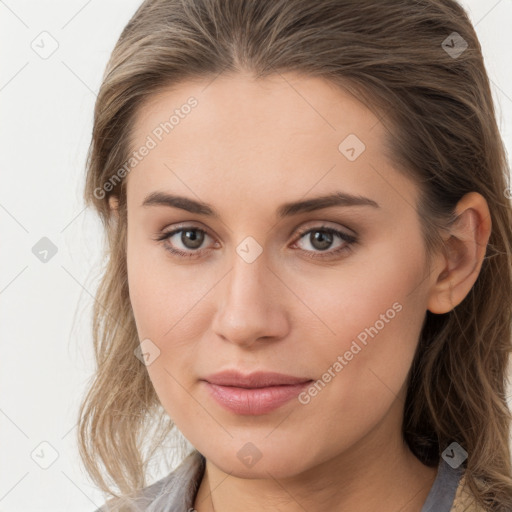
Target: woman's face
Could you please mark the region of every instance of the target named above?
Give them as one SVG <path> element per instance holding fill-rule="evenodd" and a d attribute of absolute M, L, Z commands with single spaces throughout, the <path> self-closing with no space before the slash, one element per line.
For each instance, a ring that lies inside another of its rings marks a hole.
<path fill-rule="evenodd" d="M 212 81 L 188 82 L 154 96 L 136 117 L 133 144 L 137 160 L 127 177 L 128 230 L 127 255 L 130 298 L 149 374 L 160 401 L 183 435 L 222 471 L 242 476 L 287 477 L 338 456 L 368 457 L 390 439 L 399 436 L 408 374 L 436 276 L 428 273 L 418 214 L 416 185 L 401 175 L 386 157 L 383 144 L 386 128 L 363 104 L 323 80 L 288 74 L 257 82 L 247 75 L 221 76 Z M 292 380 L 243 380 L 255 372 L 272 372 L 297 378 Z M 229 370 L 240 373 L 241 382 L 213 375 Z M 327 195 L 336 200 L 317 200 Z"/>

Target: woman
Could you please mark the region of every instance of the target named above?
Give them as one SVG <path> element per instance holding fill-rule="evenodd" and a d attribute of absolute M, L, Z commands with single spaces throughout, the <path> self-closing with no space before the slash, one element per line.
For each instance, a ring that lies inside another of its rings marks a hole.
<path fill-rule="evenodd" d="M 356 1 L 352 0 L 145 0 L 125 28 L 111 56 L 96 103 L 85 198 L 100 213 L 108 236 L 108 265 L 98 292 L 94 316 L 94 339 L 98 370 L 80 413 L 79 443 L 84 462 L 96 484 L 114 497 L 101 510 L 187 511 L 283 510 L 404 511 L 512 510 L 512 483 L 509 440 L 510 415 L 505 396 L 506 372 L 511 346 L 511 209 L 507 185 L 508 169 L 478 39 L 464 10 L 453 0 Z M 147 487 L 147 464 L 175 426 L 194 448 L 174 472 Z"/>

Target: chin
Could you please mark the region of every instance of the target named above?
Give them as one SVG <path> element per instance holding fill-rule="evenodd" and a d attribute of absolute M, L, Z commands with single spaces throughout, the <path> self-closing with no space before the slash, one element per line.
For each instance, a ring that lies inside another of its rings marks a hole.
<path fill-rule="evenodd" d="M 307 470 L 315 463 L 304 458 L 304 449 L 294 449 L 289 443 L 280 450 L 268 444 L 263 447 L 264 443 L 254 444 L 249 441 L 245 441 L 241 443 L 235 442 L 236 447 L 231 448 L 231 445 L 223 450 L 214 449 L 201 452 L 210 462 L 224 472 L 238 478 L 263 479 L 268 479 L 270 474 L 273 478 L 281 479 L 290 477 Z"/>

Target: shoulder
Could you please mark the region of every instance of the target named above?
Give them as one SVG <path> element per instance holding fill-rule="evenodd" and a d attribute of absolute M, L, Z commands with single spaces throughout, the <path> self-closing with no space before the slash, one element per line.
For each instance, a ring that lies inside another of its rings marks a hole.
<path fill-rule="evenodd" d="M 93 512 L 163 512 L 168 510 L 185 511 L 193 507 L 193 502 L 204 472 L 205 458 L 195 449 L 182 462 L 177 468 L 168 475 L 138 492 L 135 497 L 120 499 L 113 498 Z"/>
<path fill-rule="evenodd" d="M 463 474 L 458 485 L 454 499 L 452 507 L 449 512 L 486 512 L 484 508 L 479 505 L 476 500 L 469 488 L 466 481 L 465 474 Z"/>

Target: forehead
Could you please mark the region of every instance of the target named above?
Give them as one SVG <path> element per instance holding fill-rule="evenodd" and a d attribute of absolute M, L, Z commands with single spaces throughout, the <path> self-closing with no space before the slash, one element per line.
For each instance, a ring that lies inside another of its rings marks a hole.
<path fill-rule="evenodd" d="M 367 143 L 374 146 L 381 134 L 379 119 L 356 97 L 322 78 L 291 74 L 274 75 L 263 79 L 256 79 L 249 75 L 241 74 L 221 75 L 213 79 L 200 79 L 179 83 L 150 97 L 138 111 L 135 117 L 133 135 L 139 139 L 169 119 L 176 110 L 180 119 L 174 119 L 173 135 L 190 135 L 187 125 L 193 123 L 195 133 L 207 132 L 211 140 L 223 139 L 227 135 L 236 136 L 238 142 L 261 142 L 267 144 L 278 137 L 280 142 L 285 136 L 291 144 L 298 139 L 309 139 L 317 131 L 318 138 L 331 135 L 325 143 L 336 142 L 347 131 L 366 138 Z M 187 106 L 187 102 L 192 96 L 198 104 L 190 110 Z M 240 152 L 250 148 L 238 145 Z M 184 122 L 188 117 L 192 121 Z M 182 109 L 188 111 L 184 115 Z"/>
<path fill-rule="evenodd" d="M 182 82 L 151 97 L 135 115 L 131 148 L 136 151 L 150 139 L 152 148 L 128 175 L 128 192 L 140 199 L 141 193 L 164 188 L 192 192 L 197 195 L 217 193 L 222 202 L 221 188 L 236 189 L 241 194 L 267 201 L 268 197 L 288 191 L 288 197 L 298 198 L 312 192 L 324 193 L 335 186 L 348 193 L 382 193 L 385 180 L 399 181 L 394 187 L 412 187 L 393 170 L 391 161 L 387 158 L 384 143 L 386 130 L 375 114 L 353 95 L 320 78 L 285 74 L 257 80 L 247 74 L 220 75 L 214 79 Z"/>

